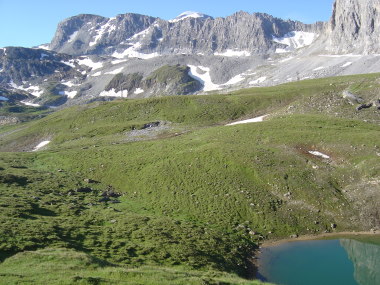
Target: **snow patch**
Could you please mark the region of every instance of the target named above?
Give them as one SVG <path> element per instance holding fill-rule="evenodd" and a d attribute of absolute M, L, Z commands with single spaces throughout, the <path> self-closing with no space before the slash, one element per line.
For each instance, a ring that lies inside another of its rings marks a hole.
<path fill-rule="evenodd" d="M 160 54 L 156 52 L 155 53 L 147 54 L 142 53 L 137 50 L 141 47 L 141 43 L 138 42 L 120 53 L 119 52 L 115 52 L 111 55 L 114 57 L 121 59 L 127 57 L 131 57 L 143 59 L 149 59 L 160 56 Z"/>
<path fill-rule="evenodd" d="M 262 116 L 261 116 L 250 119 L 240 121 L 228 124 L 225 126 L 231 126 L 240 124 L 253 123 L 265 121 L 263 120 L 269 115 L 264 115 Z"/>
<path fill-rule="evenodd" d="M 30 87 L 26 88 L 26 91 L 33 95 L 37 97 L 40 97 L 43 93 L 44 91 L 39 88 L 41 87 L 37 86 L 28 86 Z"/>
<path fill-rule="evenodd" d="M 76 37 L 78 33 L 78 31 L 75 31 L 75 32 L 71 34 L 68 40 L 68 44 L 69 43 L 73 42 Z"/>
<path fill-rule="evenodd" d="M 73 98 L 77 95 L 78 91 L 59 91 L 59 94 L 62 95 L 67 96 L 67 97 L 72 99 Z"/>
<path fill-rule="evenodd" d="M 322 66 L 318 67 L 312 70 L 314 71 L 318 71 L 324 69 L 324 68 L 325 67 Z"/>
<path fill-rule="evenodd" d="M 103 73 L 99 71 L 91 75 L 93 77 L 101 76 L 102 74 Z"/>
<path fill-rule="evenodd" d="M 41 53 L 40 58 L 40 60 L 42 60 L 46 57 L 49 57 L 49 55 L 44 53 Z"/>
<path fill-rule="evenodd" d="M 107 23 L 103 25 L 95 31 L 96 33 L 96 34 L 92 42 L 89 43 L 89 46 L 93 46 L 98 43 L 98 41 L 102 38 L 105 33 L 111 33 L 111 32 L 116 30 L 117 26 L 111 23 L 117 18 L 110 18 L 107 22 Z"/>
<path fill-rule="evenodd" d="M 320 55 L 318 56 L 325 57 L 335 58 L 348 57 L 363 57 L 364 55 L 347 54 L 337 54 L 335 55 Z"/>
<path fill-rule="evenodd" d="M 125 97 L 125 99 L 128 95 L 128 90 L 121 90 L 117 92 L 116 93 L 115 88 L 110 89 L 112 90 L 107 91 L 105 90 L 100 93 L 99 96 L 104 97 Z"/>
<path fill-rule="evenodd" d="M 344 64 L 340 67 L 344 68 L 349 66 L 352 65 L 353 62 L 348 62 Z"/>
<path fill-rule="evenodd" d="M 39 88 L 41 87 L 37 86 L 30 86 L 26 88 L 22 86 L 19 86 L 12 81 L 9 84 L 12 88 L 25 91 L 31 94 L 36 97 L 40 97 L 43 93 L 44 91 Z"/>
<path fill-rule="evenodd" d="M 222 88 L 218 85 L 213 83 L 210 74 L 210 68 L 201 66 L 188 65 L 190 69 L 189 73 L 187 74 L 193 78 L 201 82 L 203 86 L 203 91 L 221 90 L 220 89 Z"/>
<path fill-rule="evenodd" d="M 251 56 L 251 53 L 247 51 L 242 51 L 227 49 L 226 51 L 222 53 L 219 53 L 217 52 L 213 54 L 216 56 L 235 57 L 246 57 Z"/>
<path fill-rule="evenodd" d="M 260 84 L 264 82 L 265 80 L 266 82 L 267 77 L 263 76 L 265 77 L 261 77 L 255 80 L 249 82 L 250 85 Z"/>
<path fill-rule="evenodd" d="M 41 105 L 25 101 L 21 101 L 19 102 L 27 106 L 38 107 L 42 106 Z"/>
<path fill-rule="evenodd" d="M 173 23 L 181 21 L 188 18 L 211 18 L 211 17 L 201 13 L 192 11 L 185 11 L 176 17 L 176 18 L 169 20 L 169 22 Z"/>
<path fill-rule="evenodd" d="M 114 57 L 119 59 L 123 59 L 127 57 L 137 58 L 144 59 L 149 59 L 160 56 L 160 54 L 156 52 L 154 53 L 149 54 L 141 53 L 139 49 L 143 46 L 142 45 L 140 41 L 149 33 L 150 28 L 148 28 L 132 36 L 131 38 L 127 39 L 127 41 L 131 46 L 124 50 L 125 51 L 119 52 L 115 51 L 112 55 Z M 116 63 L 119 63 L 124 61 L 117 61 Z"/>
<path fill-rule="evenodd" d="M 85 58 L 79 59 L 78 62 L 79 65 L 84 65 L 89 67 L 93 70 L 99 69 L 103 67 L 103 63 L 101 62 L 95 62 L 90 59 L 91 58 L 86 57 Z"/>
<path fill-rule="evenodd" d="M 43 141 L 37 145 L 32 151 L 37 151 L 43 147 L 50 143 L 50 141 Z"/>
<path fill-rule="evenodd" d="M 133 93 L 136 94 L 140 94 L 146 92 L 144 90 L 140 88 L 136 88 L 135 92 Z"/>
<path fill-rule="evenodd" d="M 137 39 L 141 37 L 143 38 L 149 33 L 150 27 L 148 27 L 148 28 L 140 32 L 135 34 L 130 38 L 127 40 L 133 40 Z"/>
<path fill-rule="evenodd" d="M 290 52 L 290 50 L 279 48 L 278 47 L 275 51 L 275 53 L 279 54 L 288 53 Z"/>
<path fill-rule="evenodd" d="M 129 61 L 126 59 L 121 59 L 112 61 L 111 62 L 113 65 L 123 63 Z"/>
<path fill-rule="evenodd" d="M 221 85 L 233 85 L 238 83 L 244 80 L 245 78 L 244 74 L 245 76 L 244 72 L 243 74 L 240 74 L 233 77 L 228 81 L 225 83 Z"/>
<path fill-rule="evenodd" d="M 60 83 L 68 87 L 79 86 L 79 84 L 76 84 L 70 81 L 66 82 L 63 81 Z"/>
<path fill-rule="evenodd" d="M 315 156 L 316 156 L 326 159 L 330 159 L 330 156 L 327 155 L 318 151 L 308 151 L 309 153 Z"/>
<path fill-rule="evenodd" d="M 39 46 L 36 48 L 47 50 L 51 50 L 49 46 L 49 44 L 44 44 Z"/>
<path fill-rule="evenodd" d="M 115 75 L 116 74 L 121 73 L 124 68 L 125 67 L 120 67 L 122 68 L 119 68 L 109 72 L 104 73 L 107 74 L 111 74 Z"/>
<path fill-rule="evenodd" d="M 9 101 L 9 99 L 5 97 L 1 96 L 0 97 L 0 101 Z"/>
<path fill-rule="evenodd" d="M 292 50 L 301 48 L 307 46 L 311 45 L 318 36 L 317 34 L 308 32 L 298 31 L 293 31 L 286 34 L 282 37 L 280 37 L 272 36 L 272 40 L 275 42 L 288 46 L 289 47 L 284 50 Z"/>
<path fill-rule="evenodd" d="M 75 60 L 71 60 L 67 61 L 61 61 L 61 63 L 62 63 L 69 66 L 73 68 L 75 68 Z"/>

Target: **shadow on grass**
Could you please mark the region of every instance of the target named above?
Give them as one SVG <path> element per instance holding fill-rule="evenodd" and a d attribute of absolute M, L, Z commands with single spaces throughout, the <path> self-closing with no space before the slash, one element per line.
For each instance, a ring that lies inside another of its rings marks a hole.
<path fill-rule="evenodd" d="M 27 178 L 22 176 L 19 176 L 11 174 L 7 174 L 0 176 L 0 185 L 1 183 L 8 184 L 16 184 L 19 186 L 24 186 L 28 184 L 29 183 Z"/>
<path fill-rule="evenodd" d="M 31 214 L 43 216 L 50 217 L 58 216 L 57 215 L 55 212 L 48 209 L 39 207 L 39 205 L 35 204 L 31 204 L 32 208 L 29 212 Z"/>

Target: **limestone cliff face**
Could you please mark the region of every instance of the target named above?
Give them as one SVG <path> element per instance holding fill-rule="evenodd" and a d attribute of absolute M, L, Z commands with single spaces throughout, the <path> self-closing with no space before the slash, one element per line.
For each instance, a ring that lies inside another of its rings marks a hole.
<path fill-rule="evenodd" d="M 115 53 L 122 53 L 129 48 L 129 52 L 169 54 L 195 54 L 199 53 L 206 54 L 222 53 L 228 51 L 239 51 L 248 54 L 263 54 L 274 52 L 276 48 L 282 47 L 281 43 L 273 41 L 273 37 L 281 37 L 293 31 L 303 31 L 319 33 L 323 27 L 322 23 L 309 25 L 296 21 L 279 19 L 267 14 L 258 13 L 250 14 L 242 11 L 225 18 L 213 18 L 206 15 L 197 18 L 191 17 L 168 21 L 152 17 L 134 14 L 119 15 L 114 18 L 108 18 L 92 15 L 81 15 L 69 18 L 60 23 L 56 33 L 50 45 L 50 49 L 59 52 L 74 55 L 85 55 L 89 54 L 106 55 L 111 55 Z"/>
<path fill-rule="evenodd" d="M 333 14 L 330 21 L 327 32 L 328 34 L 328 40 L 327 49 L 335 53 L 349 53 L 368 54 L 380 52 L 380 39 L 379 35 L 380 29 L 380 0 L 336 0 L 333 6 Z"/>
<path fill-rule="evenodd" d="M 137 14 L 127 14 L 119 15 L 113 18 L 107 18 L 94 15 L 83 14 L 66 19 L 61 22 L 58 26 L 54 37 L 49 45 L 50 49 L 64 53 L 74 55 L 97 54 L 105 54 L 108 47 L 112 51 L 115 46 L 123 43 L 123 41 L 144 30 L 153 24 L 156 18 Z"/>

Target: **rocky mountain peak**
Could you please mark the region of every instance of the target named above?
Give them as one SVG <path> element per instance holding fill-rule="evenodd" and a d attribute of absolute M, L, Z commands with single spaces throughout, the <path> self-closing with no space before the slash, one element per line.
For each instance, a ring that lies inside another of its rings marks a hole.
<path fill-rule="evenodd" d="M 210 16 L 202 13 L 191 11 L 186 11 L 182 13 L 175 18 L 171 20 L 168 21 L 171 22 L 178 22 L 187 19 L 191 18 L 200 19 L 214 19 Z"/>
<path fill-rule="evenodd" d="M 155 22 L 157 18 L 138 14 L 128 13 L 109 18 L 93 15 L 80 15 L 69 18 L 61 22 L 58 27 L 54 37 L 49 47 L 50 49 L 64 53 L 75 55 L 94 54 L 103 54 L 103 47 L 110 47 L 115 46 L 135 35 L 145 30 Z"/>
<path fill-rule="evenodd" d="M 247 55 L 272 53 L 279 47 L 286 48 L 280 43 L 273 41 L 273 36 L 280 37 L 294 31 L 304 31 L 318 33 L 320 29 L 318 25 L 307 25 L 300 22 L 279 19 L 265 13 L 256 13 L 252 14 L 241 11 L 225 18 L 215 18 L 198 12 L 186 11 L 174 19 L 167 21 L 157 18 L 134 14 L 119 15 L 114 18 L 108 18 L 92 15 L 81 15 L 67 19 L 59 24 L 56 34 L 50 45 L 52 50 L 73 55 L 112 55 L 119 58 L 130 57 L 151 58 L 159 55 L 178 54 L 205 54 L 210 55 L 219 54 Z"/>
<path fill-rule="evenodd" d="M 380 0 L 336 0 L 333 6 L 333 13 L 329 25 L 329 30 L 330 36 L 328 45 L 328 49 L 336 53 L 362 53 L 367 54 L 372 53 L 376 53 L 380 51 L 379 39 L 380 19 L 379 10 L 380 12 Z"/>

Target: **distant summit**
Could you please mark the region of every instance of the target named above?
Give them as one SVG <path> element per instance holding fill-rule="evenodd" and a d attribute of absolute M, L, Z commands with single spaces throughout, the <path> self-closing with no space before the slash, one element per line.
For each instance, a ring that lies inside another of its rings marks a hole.
<path fill-rule="evenodd" d="M 175 18 L 171 20 L 168 21 L 171 22 L 177 22 L 181 21 L 185 19 L 192 18 L 201 18 L 205 19 L 210 18 L 208 19 L 212 19 L 214 18 L 210 16 L 202 13 L 191 11 L 186 11 L 182 13 Z"/>

